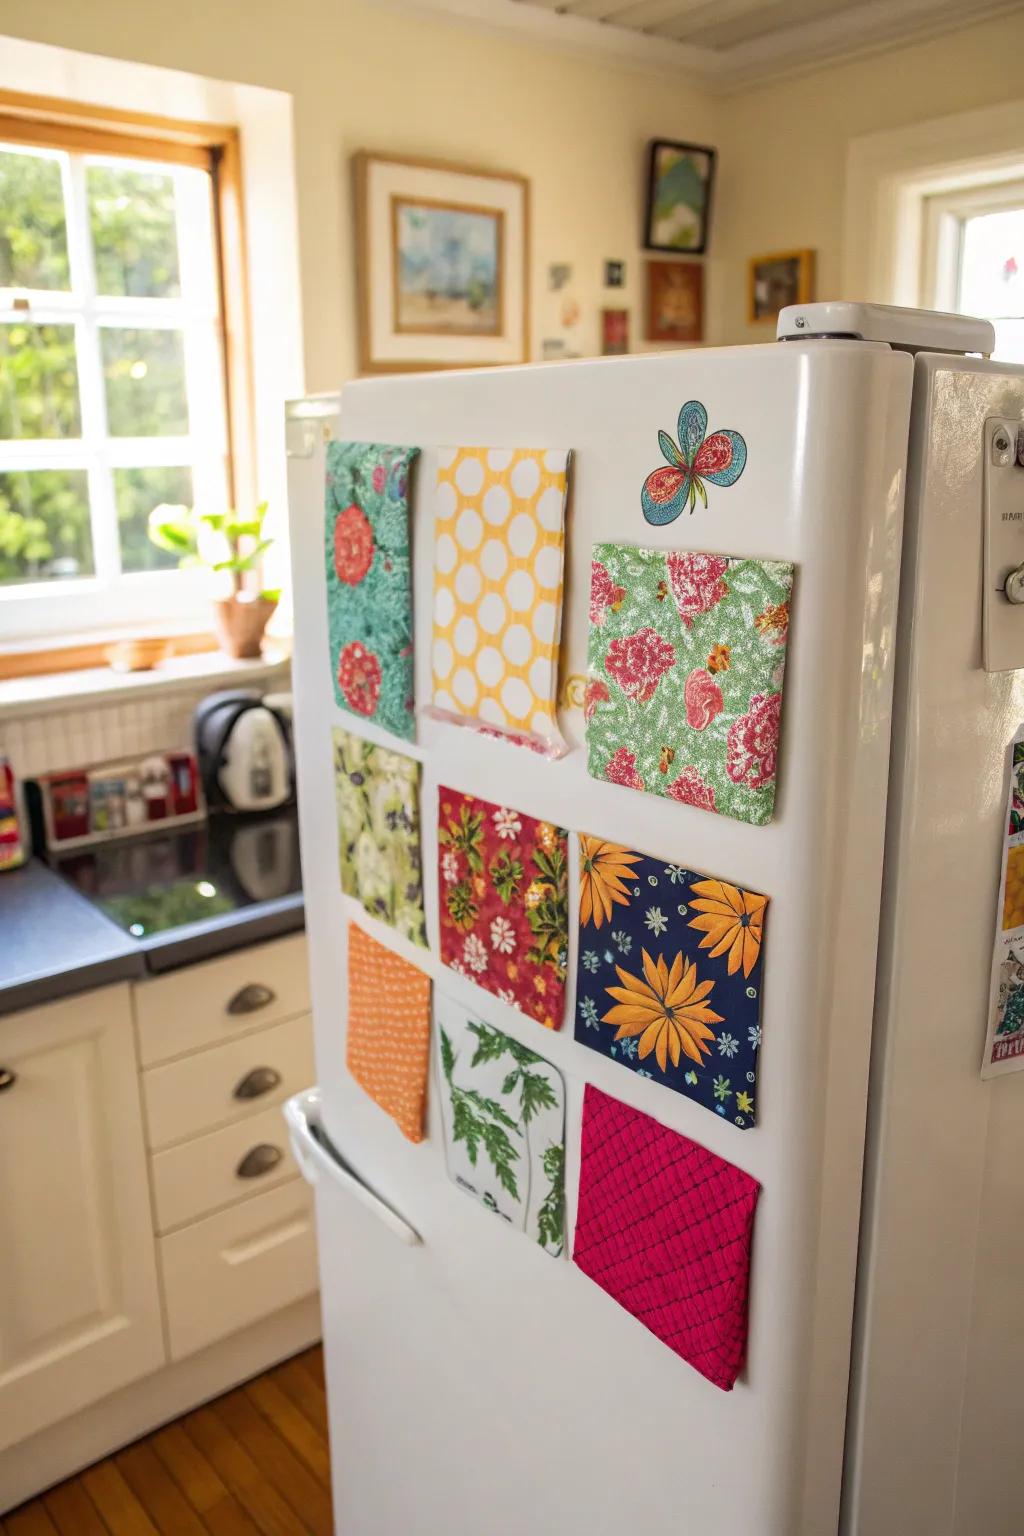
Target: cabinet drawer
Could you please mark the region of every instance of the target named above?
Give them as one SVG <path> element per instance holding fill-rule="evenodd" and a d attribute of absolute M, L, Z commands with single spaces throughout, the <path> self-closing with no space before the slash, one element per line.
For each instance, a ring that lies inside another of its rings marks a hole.
<path fill-rule="evenodd" d="M 141 1065 L 145 1068 L 310 1010 L 305 934 L 300 934 L 188 967 L 168 975 L 136 984 L 133 989 Z"/>
<path fill-rule="evenodd" d="M 152 1180 L 156 1229 L 159 1234 L 204 1216 L 232 1202 L 255 1195 L 290 1178 L 298 1172 L 281 1109 L 274 1105 L 256 1115 L 152 1155 Z"/>
<path fill-rule="evenodd" d="M 195 1223 L 158 1240 L 171 1359 L 178 1360 L 312 1293 L 318 1287 L 312 1192 L 301 1178 L 292 1178 L 287 1184 Z"/>
<path fill-rule="evenodd" d="M 307 1015 L 242 1036 L 185 1058 L 146 1070 L 142 1075 L 149 1144 L 154 1151 L 223 1125 L 230 1124 L 282 1100 L 310 1085 L 315 1079 L 312 1020 Z"/>

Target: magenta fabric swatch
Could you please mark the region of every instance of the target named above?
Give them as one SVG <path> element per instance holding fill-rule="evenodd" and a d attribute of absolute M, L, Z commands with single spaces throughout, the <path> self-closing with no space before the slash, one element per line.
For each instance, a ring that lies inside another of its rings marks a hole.
<path fill-rule="evenodd" d="M 746 1353 L 750 1248 L 759 1183 L 745 1172 L 678 1133 L 587 1084 L 584 1097 L 578 1209 L 573 1256 L 576 1265 L 663 1342 L 715 1385 L 730 1391 L 743 1365 Z"/>

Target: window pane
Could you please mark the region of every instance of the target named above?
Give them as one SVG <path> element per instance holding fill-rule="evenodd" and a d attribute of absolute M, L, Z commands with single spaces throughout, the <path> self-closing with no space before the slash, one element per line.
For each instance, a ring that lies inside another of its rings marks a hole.
<path fill-rule="evenodd" d="M 963 312 L 990 318 L 1024 315 L 1024 207 L 969 218 L 964 221 L 960 281 L 960 307 Z"/>
<path fill-rule="evenodd" d="M 0 584 L 90 575 L 94 573 L 86 470 L 40 470 L 24 472 L 0 473 Z"/>
<path fill-rule="evenodd" d="M 147 534 L 148 517 L 153 508 L 163 503 L 191 505 L 193 500 L 192 474 L 188 467 L 114 469 L 114 481 L 119 529 L 122 569 L 125 573 L 178 568 L 178 558 L 152 543 Z"/>
<path fill-rule="evenodd" d="M 0 152 L 0 287 L 68 290 L 70 285 L 67 239 L 60 158 L 3 148 Z"/>
<path fill-rule="evenodd" d="M 86 170 L 88 204 L 94 255 L 97 290 L 100 295 L 158 297 L 179 296 L 180 286 L 173 178 L 169 174 L 92 164 Z"/>
<path fill-rule="evenodd" d="M 113 437 L 186 435 L 188 431 L 188 409 L 186 400 L 182 333 L 174 330 L 103 328 L 99 331 L 106 386 L 108 432 Z"/>
<path fill-rule="evenodd" d="M 17 322 L 0 325 L 0 439 L 81 437 L 81 431 L 74 327 L 69 325 L 34 325 Z"/>

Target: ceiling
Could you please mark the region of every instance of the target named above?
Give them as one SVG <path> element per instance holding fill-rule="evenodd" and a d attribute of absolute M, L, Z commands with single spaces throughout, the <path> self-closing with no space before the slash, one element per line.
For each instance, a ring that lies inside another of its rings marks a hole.
<path fill-rule="evenodd" d="M 613 53 L 622 60 L 687 74 L 709 89 L 733 90 L 742 85 L 927 38 L 983 18 L 1020 10 L 1022 0 L 413 0 L 429 8 L 533 36 L 548 43 L 579 51 Z"/>

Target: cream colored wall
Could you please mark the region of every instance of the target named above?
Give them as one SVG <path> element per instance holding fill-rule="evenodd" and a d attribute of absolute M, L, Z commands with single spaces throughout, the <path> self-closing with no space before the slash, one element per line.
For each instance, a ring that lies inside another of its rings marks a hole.
<path fill-rule="evenodd" d="M 721 152 L 706 289 L 708 340 L 717 343 L 764 339 L 766 328 L 746 324 L 747 257 L 755 253 L 806 246 L 818 250 L 818 297 L 840 296 L 846 150 L 851 136 L 1020 97 L 1020 60 L 1024 55 L 1024 11 L 916 46 L 715 99 L 685 81 L 561 53 L 434 18 L 357 0 L 55 0 L 28 6 L 22 0 L 0 0 L 0 32 L 283 90 L 293 94 L 307 381 L 310 390 L 333 388 L 356 367 L 349 156 L 360 147 L 418 154 L 521 172 L 532 180 L 532 331 L 535 356 L 544 336 L 561 334 L 582 354 L 597 351 L 600 304 L 630 306 L 634 349 L 642 346 L 642 254 L 639 247 L 646 140 L 660 135 L 716 144 Z M 552 261 L 572 262 L 583 319 L 575 334 L 559 331 L 560 300 L 546 291 L 546 269 Z M 627 260 L 627 290 L 602 289 L 604 258 Z M 0 41 L 0 87 L 19 84 L 5 73 Z"/>
<path fill-rule="evenodd" d="M 360 147 L 429 156 L 523 173 L 532 180 L 534 355 L 561 306 L 546 290 L 546 266 L 555 260 L 573 263 L 583 320 L 570 344 L 585 354 L 598 350 L 598 309 L 602 303 L 631 306 L 633 338 L 641 333 L 639 240 L 645 143 L 652 136 L 685 137 L 709 143 L 715 108 L 701 94 L 666 77 L 616 68 L 610 63 L 542 51 L 540 47 L 355 0 L 48 0 L 0 0 L 0 33 L 286 90 L 293 93 L 307 385 L 310 390 L 333 389 L 356 367 L 349 156 Z M 628 289 L 604 291 L 603 258 L 626 259 Z M 0 39 L 0 86 L 18 88 L 5 74 Z"/>
<path fill-rule="evenodd" d="M 806 247 L 818 250 L 817 298 L 860 298 L 864 295 L 842 293 L 843 204 L 847 145 L 852 137 L 1024 96 L 1020 64 L 1024 51 L 1024 10 L 1017 13 L 918 45 L 738 94 L 717 103 L 722 113 L 715 139 L 721 153 L 713 248 L 714 278 L 709 324 L 716 342 L 731 343 L 765 339 L 772 327 L 746 324 L 747 259 L 754 254 Z M 1020 138 L 1024 147 L 1024 112 Z"/>

